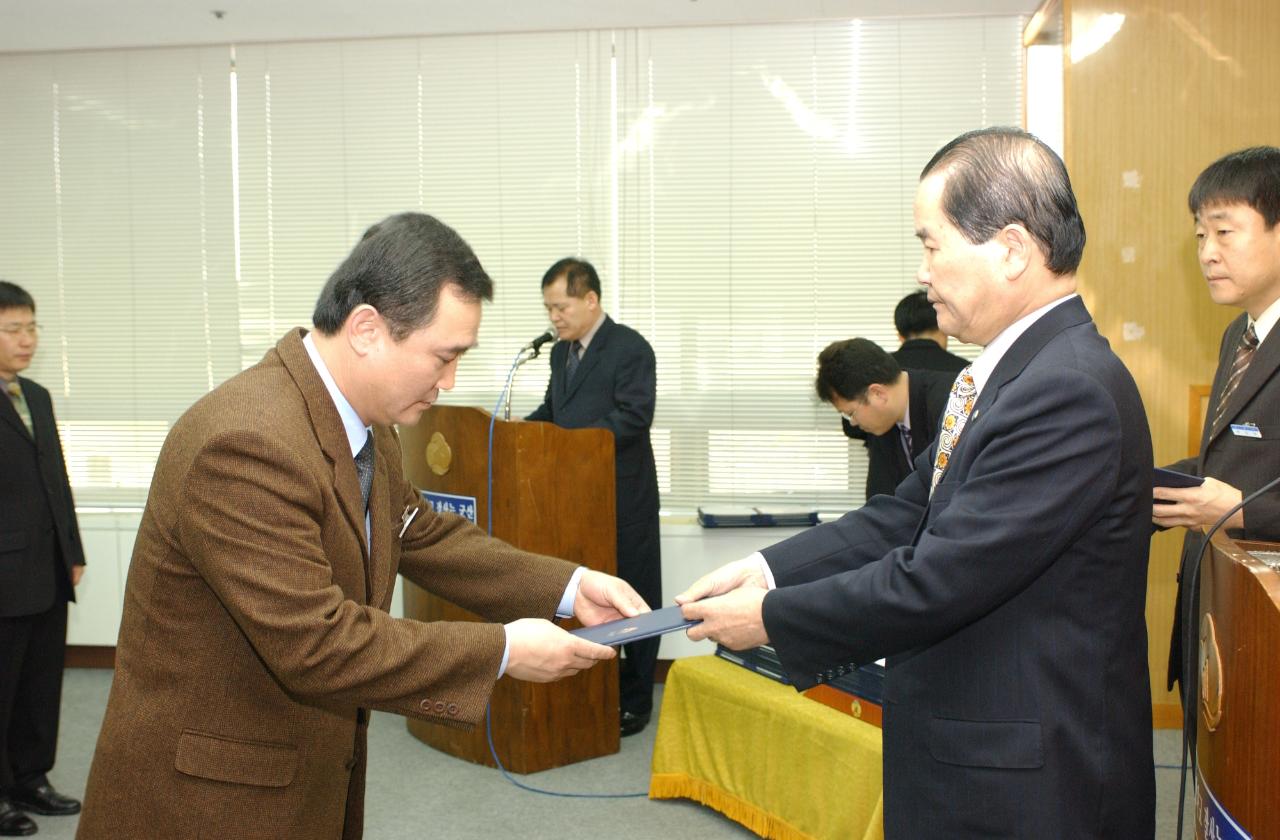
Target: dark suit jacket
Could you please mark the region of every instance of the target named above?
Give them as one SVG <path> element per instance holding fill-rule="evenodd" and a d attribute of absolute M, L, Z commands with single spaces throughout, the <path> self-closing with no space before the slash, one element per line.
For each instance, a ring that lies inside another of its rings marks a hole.
<path fill-rule="evenodd" d="M 931 370 L 907 370 L 912 458 L 928 450 L 937 436 L 938 426 L 945 411 L 954 379 L 954 375 Z M 899 483 L 913 472 L 912 462 L 908 460 L 902 443 L 900 430 L 896 427 L 881 435 L 869 435 L 842 418 L 843 430 L 848 437 L 865 441 L 869 462 L 866 481 L 866 499 L 878 494 L 892 494 Z"/>
<path fill-rule="evenodd" d="M 764 627 L 785 668 L 801 690 L 859 664 L 888 656 L 883 718 L 885 838 L 1152 838 L 1154 831 L 1154 779 L 1144 606 L 1149 543 L 1152 453 L 1146 418 L 1136 386 L 1076 297 L 1047 312 L 1013 344 L 984 386 L 936 492 L 929 498 L 933 452 L 917 457 L 915 477 L 835 522 L 819 526 L 763 551 L 779 586 L 763 600 Z"/>
<path fill-rule="evenodd" d="M 925 338 L 907 339 L 898 349 L 891 354 L 903 368 L 932 370 L 953 373 L 957 373 L 969 364 L 968 360 L 947 351 L 931 339 Z"/>
<path fill-rule="evenodd" d="M 434 513 L 404 477 L 395 429 L 375 426 L 376 461 L 369 506 L 373 552 L 367 550 L 361 489 L 340 416 L 295 329 L 256 365 L 229 380 L 193 405 L 174 425 L 160 453 L 129 570 L 114 681 L 88 782 L 78 838 L 128 837 L 359 838 L 362 831 L 367 708 L 455 726 L 480 723 L 501 663 L 506 635 L 498 623 L 410 621 L 388 616 L 396 574 L 496 622 L 553 614 L 575 566 L 510 547 L 457 516 Z M 402 511 L 417 504 L 421 511 L 400 538 Z"/>
<path fill-rule="evenodd" d="M 0 617 L 32 615 L 47 611 L 58 598 L 74 601 L 74 590 L 70 581 L 70 568 L 86 563 L 49 391 L 31 380 L 19 377 L 34 427 L 34 440 L 7 395 L 0 393 L 0 575 Z"/>
<path fill-rule="evenodd" d="M 1207 415 L 1198 456 L 1171 464 L 1168 468 L 1196 475 L 1214 477 L 1241 490 L 1243 496 L 1247 496 L 1280 474 L 1280 329 L 1273 329 L 1259 346 L 1231 398 L 1222 421 L 1217 426 L 1209 427 L 1233 364 L 1237 348 L 1248 323 L 1248 315 L 1242 313 L 1224 332 Z M 1243 509 L 1245 528 L 1228 530 L 1228 535 L 1238 539 L 1280 541 L 1280 490 L 1273 490 L 1255 500 Z M 1198 667 L 1193 661 L 1182 665 L 1181 614 L 1184 599 L 1193 597 L 1198 604 L 1198 591 L 1183 593 L 1182 578 L 1201 548 L 1204 534 L 1197 529 L 1188 531 L 1184 539 L 1174 625 L 1169 659 L 1168 684 L 1171 690 L 1183 667 Z M 1241 425 L 1254 422 L 1261 434 L 1260 438 L 1237 436 L 1230 431 L 1231 424 Z M 1194 648 L 1188 652 L 1193 659 L 1197 653 Z"/>
<path fill-rule="evenodd" d="M 569 342 L 559 341 L 553 346 L 550 356 L 550 378 L 543 403 L 528 416 L 528 420 L 552 422 L 564 428 L 596 427 L 609 429 L 614 434 L 615 443 L 617 516 L 620 525 L 657 517 L 659 505 L 656 469 L 650 436 L 656 401 L 656 363 L 653 351 L 646 339 L 634 330 L 607 317 L 588 346 L 572 381 L 567 381 L 566 364 Z"/>

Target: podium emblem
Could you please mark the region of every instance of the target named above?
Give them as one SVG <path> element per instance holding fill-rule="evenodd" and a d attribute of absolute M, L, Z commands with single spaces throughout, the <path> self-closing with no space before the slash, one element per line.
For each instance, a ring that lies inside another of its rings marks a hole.
<path fill-rule="evenodd" d="M 428 466 L 434 474 L 442 476 L 449 472 L 452 462 L 452 449 L 442 434 L 438 431 L 431 436 L 425 451 L 425 459 Z"/>
<path fill-rule="evenodd" d="M 1224 679 L 1221 654 L 1218 642 L 1215 623 L 1212 615 L 1206 613 L 1202 618 L 1202 626 L 1200 644 L 1200 704 L 1205 724 L 1209 732 L 1215 732 L 1223 717 Z"/>

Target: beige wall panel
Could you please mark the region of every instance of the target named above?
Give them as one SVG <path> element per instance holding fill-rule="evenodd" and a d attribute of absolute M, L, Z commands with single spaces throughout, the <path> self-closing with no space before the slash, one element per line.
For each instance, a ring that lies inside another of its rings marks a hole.
<path fill-rule="evenodd" d="M 1101 329 L 1135 375 L 1150 417 L 1157 465 L 1187 455 L 1189 386 L 1211 382 L 1223 327 L 1238 313 L 1210 302 L 1198 266 L 1186 196 L 1193 179 L 1208 163 L 1227 151 L 1251 145 L 1280 145 L 1280 107 L 1276 103 L 1276 80 L 1280 75 L 1280 4 L 1268 0 L 1067 0 L 1065 7 L 1067 49 L 1065 94 L 1066 156 L 1087 228 L 1089 241 L 1081 271 L 1081 290 Z M 1176 724 L 1176 698 L 1164 688 L 1181 531 L 1158 535 L 1153 543 L 1148 592 L 1149 655 L 1157 723 Z M 1117 14 L 1125 16 L 1114 36 L 1093 54 L 1073 56 L 1099 32 L 1115 26 Z"/>

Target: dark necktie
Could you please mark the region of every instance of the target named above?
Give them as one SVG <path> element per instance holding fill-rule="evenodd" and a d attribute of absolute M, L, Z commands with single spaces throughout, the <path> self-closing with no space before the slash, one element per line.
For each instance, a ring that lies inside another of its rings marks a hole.
<path fill-rule="evenodd" d="M 1238 386 L 1259 344 L 1258 338 L 1252 322 L 1243 334 L 1235 356 L 1229 377 L 1217 404 L 1211 430 L 1217 427 L 1224 418 L 1229 400 Z"/>
<path fill-rule="evenodd" d="M 902 448 L 905 454 L 908 465 L 912 464 L 913 460 L 911 431 L 904 423 L 898 423 L 897 428 L 899 432 Z"/>
<path fill-rule="evenodd" d="M 580 362 L 580 353 L 583 345 L 578 340 L 574 340 L 569 347 L 568 356 L 566 362 L 566 367 L 567 383 L 572 381 Z"/>
<path fill-rule="evenodd" d="M 370 430 L 364 445 L 355 457 L 355 464 L 366 511 L 368 510 L 369 500 L 373 481 L 374 465 L 374 445 L 372 432 Z"/>

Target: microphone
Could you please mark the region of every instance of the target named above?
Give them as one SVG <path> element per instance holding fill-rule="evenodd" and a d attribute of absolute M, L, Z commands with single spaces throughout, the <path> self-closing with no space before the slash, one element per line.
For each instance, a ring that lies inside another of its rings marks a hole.
<path fill-rule="evenodd" d="M 543 345 L 557 339 L 558 334 L 554 327 L 549 327 L 545 332 L 541 334 L 526 345 L 523 350 L 532 350 L 535 358 L 538 356 Z"/>

